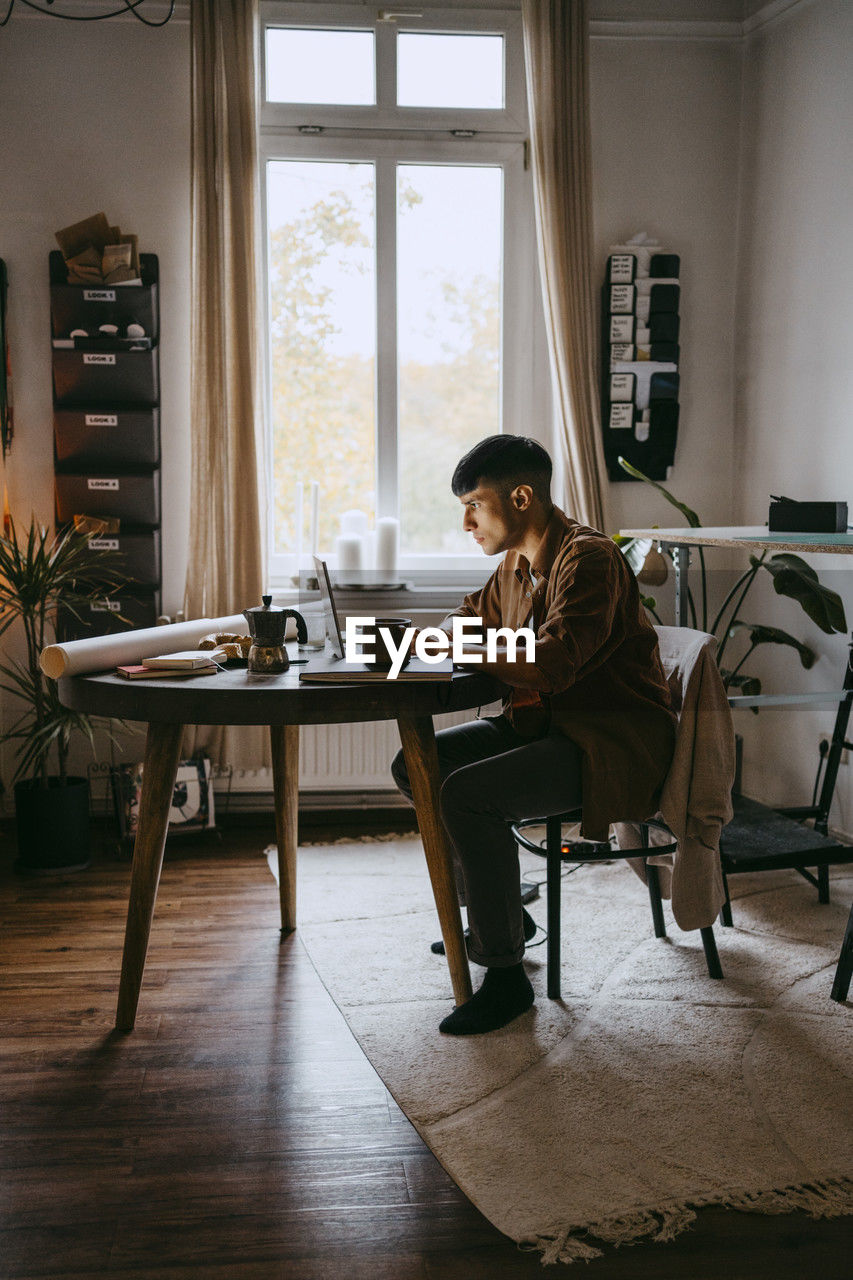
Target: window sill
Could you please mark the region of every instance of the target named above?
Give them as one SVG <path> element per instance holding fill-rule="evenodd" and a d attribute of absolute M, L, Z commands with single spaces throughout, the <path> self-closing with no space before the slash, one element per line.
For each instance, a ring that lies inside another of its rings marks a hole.
<path fill-rule="evenodd" d="M 335 585 L 335 600 L 344 616 L 356 615 L 373 616 L 406 614 L 415 617 L 426 614 L 444 616 L 459 605 L 466 594 L 478 590 L 482 583 L 466 576 L 465 581 L 459 585 L 455 583 L 420 585 L 405 582 L 400 589 L 374 589 L 354 590 Z M 317 598 L 313 594 L 309 597 L 294 586 L 279 585 L 272 588 L 274 604 L 295 609 L 308 598 Z"/>

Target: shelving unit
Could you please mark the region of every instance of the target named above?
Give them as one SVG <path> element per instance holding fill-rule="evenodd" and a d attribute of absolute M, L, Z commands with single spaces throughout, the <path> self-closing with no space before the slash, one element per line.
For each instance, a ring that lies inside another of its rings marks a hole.
<path fill-rule="evenodd" d="M 161 611 L 160 591 L 162 574 L 161 525 L 159 337 L 159 269 L 157 255 L 140 254 L 141 285 L 89 286 L 68 284 L 63 256 L 57 250 L 49 254 L 53 383 L 55 502 L 57 528 L 68 525 L 79 515 L 119 520 L 119 531 L 90 538 L 91 551 L 115 553 L 115 568 L 128 585 L 101 602 L 93 602 L 83 620 L 68 617 L 62 624 L 65 638 L 153 625 Z M 141 326 L 145 336 L 127 335 L 128 325 Z M 87 336 L 70 337 L 73 330 L 84 330 Z M 103 325 L 115 327 L 116 332 L 102 333 Z"/>
<path fill-rule="evenodd" d="M 602 424 L 605 459 L 611 481 L 632 480 L 616 461 L 620 455 L 652 479 L 665 480 L 675 457 L 679 415 L 680 257 L 650 247 L 626 245 L 614 247 L 608 259 L 606 277 L 602 292 Z"/>

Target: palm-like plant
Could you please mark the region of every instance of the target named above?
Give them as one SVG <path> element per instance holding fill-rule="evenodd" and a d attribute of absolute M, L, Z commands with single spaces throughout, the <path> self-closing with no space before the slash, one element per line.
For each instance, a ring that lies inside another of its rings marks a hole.
<path fill-rule="evenodd" d="M 13 521 L 0 541 L 0 636 L 20 620 L 23 627 L 26 649 L 25 660 L 10 659 L 0 662 L 0 691 L 23 703 L 23 711 L 0 736 L 0 740 L 16 743 L 15 780 L 31 775 L 34 785 L 48 786 L 50 757 L 55 747 L 60 780 L 65 783 L 70 739 L 78 731 L 94 743 L 94 722 L 88 717 L 64 707 L 59 701 L 56 684 L 44 678 L 38 662 L 42 649 L 54 639 L 60 609 L 79 618 L 80 606 L 106 595 L 120 582 L 109 553 L 93 553 L 88 546 L 88 536 L 70 528 L 53 535 L 33 519 L 24 538 L 20 540 Z"/>
<path fill-rule="evenodd" d="M 812 667 L 816 656 L 812 648 L 780 628 L 743 621 L 739 616 L 748 593 L 758 575 L 764 570 L 771 575 L 776 594 L 796 600 L 810 619 L 825 633 L 846 632 L 847 626 L 843 602 L 838 594 L 821 583 L 816 572 L 801 557 L 788 553 L 749 555 L 749 568 L 742 573 L 729 591 L 715 615 L 711 619 L 706 568 L 703 549 L 698 547 L 700 593 L 698 607 L 692 591 L 688 587 L 688 604 L 692 625 L 715 635 L 718 639 L 717 660 L 725 687 L 739 689 L 748 696 L 761 693 L 761 680 L 742 671 L 744 665 L 759 646 L 769 644 L 787 646 L 796 651 L 804 668 Z M 664 487 L 620 457 L 619 464 L 627 473 L 657 490 L 667 502 L 679 510 L 691 528 L 703 527 L 699 516 Z M 650 540 L 617 537 L 617 541 L 635 572 L 641 568 L 651 544 Z M 749 646 L 732 668 L 723 667 L 723 658 L 730 640 L 740 634 L 746 635 Z"/>

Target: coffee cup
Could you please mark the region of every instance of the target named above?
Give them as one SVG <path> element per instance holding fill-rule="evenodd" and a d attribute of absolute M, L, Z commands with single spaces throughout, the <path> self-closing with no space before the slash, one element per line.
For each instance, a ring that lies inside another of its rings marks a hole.
<path fill-rule="evenodd" d="M 395 660 L 395 654 L 389 650 L 379 629 L 384 628 L 389 633 L 396 652 L 403 641 L 407 630 L 412 626 L 411 619 L 397 616 L 375 618 L 372 623 L 362 625 L 360 629 L 367 651 L 375 653 L 375 667 L 384 670 L 390 670 Z M 404 655 L 402 665 L 406 666 L 411 655 L 411 648 Z"/>

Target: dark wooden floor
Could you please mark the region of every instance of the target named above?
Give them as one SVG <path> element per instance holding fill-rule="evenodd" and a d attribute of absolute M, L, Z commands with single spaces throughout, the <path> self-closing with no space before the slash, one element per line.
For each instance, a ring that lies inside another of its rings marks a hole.
<path fill-rule="evenodd" d="M 276 889 L 259 854 L 268 836 L 257 829 L 227 834 L 225 843 L 184 844 L 167 854 L 136 1032 L 120 1038 L 111 1033 L 129 868 L 105 855 L 80 875 L 33 881 L 14 879 L 5 856 L 0 881 L 2 916 L 2 993 L 0 997 L 0 1277 L 118 1277 L 128 1280 L 266 1280 L 267 1276 L 314 1280 L 519 1280 L 543 1274 L 537 1255 L 524 1254 L 486 1222 L 450 1180 L 388 1096 L 315 974 L 297 936 L 279 942 Z M 832 1280 L 850 1276 L 851 1219 L 814 1223 L 802 1216 L 767 1218 L 715 1211 L 702 1212 L 697 1228 L 667 1246 L 642 1246 L 616 1252 L 571 1273 L 595 1280 L 800 1278 L 810 1273 Z"/>

